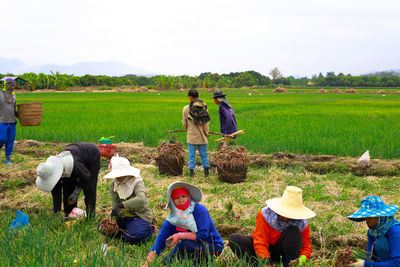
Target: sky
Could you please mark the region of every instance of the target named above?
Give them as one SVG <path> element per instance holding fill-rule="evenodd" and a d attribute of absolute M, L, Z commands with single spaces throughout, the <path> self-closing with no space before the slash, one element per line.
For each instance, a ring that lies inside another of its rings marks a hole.
<path fill-rule="evenodd" d="M 331 71 L 354 75 L 376 71 L 400 68 L 400 0 L 394 0 L 217 0 L 115 0 L 111 1 L 95 0 L 1 0 L 0 28 L 1 36 L 0 47 L 0 58 L 16 58 L 29 65 L 55 64 L 68 65 L 86 61 L 120 61 L 156 73 L 171 75 L 197 75 L 203 72 L 224 73 L 254 70 L 266 75 L 276 66 L 285 75 L 308 76 Z"/>

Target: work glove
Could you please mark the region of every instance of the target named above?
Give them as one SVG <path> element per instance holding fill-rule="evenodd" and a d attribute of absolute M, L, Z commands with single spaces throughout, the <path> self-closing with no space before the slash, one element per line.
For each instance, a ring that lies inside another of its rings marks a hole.
<path fill-rule="evenodd" d="M 307 257 L 305 255 L 301 255 L 300 257 L 295 260 L 291 261 L 289 264 L 289 266 L 301 266 L 305 264 L 307 260 Z"/>
<path fill-rule="evenodd" d="M 68 204 L 71 205 L 76 204 L 79 196 L 82 190 L 83 189 L 79 187 L 75 187 L 75 189 L 72 194 L 68 197 Z"/>
<path fill-rule="evenodd" d="M 347 267 L 364 267 L 365 261 L 366 260 L 357 259 L 356 262 L 350 264 L 344 265 Z"/>
<path fill-rule="evenodd" d="M 120 212 L 122 208 L 123 210 L 124 206 L 122 202 L 119 205 L 113 208 L 111 213 L 111 217 L 118 217 L 116 218 L 120 217 Z"/>

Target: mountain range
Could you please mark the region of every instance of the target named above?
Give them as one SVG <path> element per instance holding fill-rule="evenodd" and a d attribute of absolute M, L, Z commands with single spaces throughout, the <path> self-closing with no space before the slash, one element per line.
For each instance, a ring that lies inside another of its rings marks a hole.
<path fill-rule="evenodd" d="M 114 61 L 92 62 L 81 62 L 71 65 L 55 65 L 51 64 L 41 65 L 28 65 L 17 59 L 0 58 L 0 74 L 6 74 L 11 73 L 17 75 L 30 72 L 50 74 L 50 71 L 57 72 L 57 71 L 64 74 L 72 74 L 76 76 L 82 76 L 87 74 L 94 75 L 121 76 L 128 74 L 133 74 L 137 75 L 150 76 L 156 75 L 155 73 L 142 69 L 136 67 L 125 63 Z"/>

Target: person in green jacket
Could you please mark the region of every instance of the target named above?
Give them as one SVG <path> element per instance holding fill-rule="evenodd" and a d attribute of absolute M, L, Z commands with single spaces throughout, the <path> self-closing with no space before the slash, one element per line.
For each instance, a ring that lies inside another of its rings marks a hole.
<path fill-rule="evenodd" d="M 113 207 L 111 214 L 111 217 L 116 217 L 117 224 L 120 230 L 115 237 L 120 238 L 129 243 L 136 244 L 144 242 L 150 239 L 153 233 L 153 229 L 151 223 L 153 218 L 146 194 L 146 191 L 144 183 L 140 175 L 140 170 L 131 166 L 127 158 L 117 156 L 112 159 L 110 164 L 112 168 L 111 172 L 104 176 L 105 179 L 115 179 L 110 185 L 110 191 Z"/>

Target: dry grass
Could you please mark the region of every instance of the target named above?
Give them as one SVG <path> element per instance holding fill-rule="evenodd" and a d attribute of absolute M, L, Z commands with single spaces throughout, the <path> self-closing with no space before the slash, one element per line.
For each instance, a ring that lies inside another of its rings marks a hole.
<path fill-rule="evenodd" d="M 335 93 L 341 93 L 341 90 L 338 88 L 334 88 L 332 92 Z"/>
<path fill-rule="evenodd" d="M 321 88 L 319 91 L 319 93 L 326 94 L 328 93 L 328 90 Z"/>
<path fill-rule="evenodd" d="M 354 94 L 358 92 L 353 88 L 349 88 L 351 89 L 345 89 L 345 91 L 344 92 L 348 94 Z"/>
<path fill-rule="evenodd" d="M 276 93 L 287 93 L 288 92 L 286 88 L 276 87 L 278 88 L 276 88 L 271 92 Z"/>
<path fill-rule="evenodd" d="M 384 90 L 380 90 L 376 92 L 379 94 L 384 94 L 386 92 Z"/>

